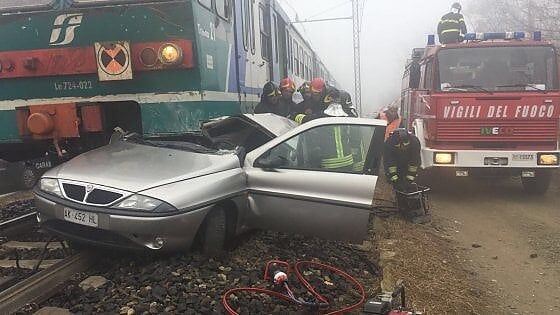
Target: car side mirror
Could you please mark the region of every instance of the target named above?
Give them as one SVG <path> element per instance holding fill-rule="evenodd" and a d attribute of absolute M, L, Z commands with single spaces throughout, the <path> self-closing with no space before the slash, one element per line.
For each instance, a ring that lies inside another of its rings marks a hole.
<path fill-rule="evenodd" d="M 255 163 L 255 167 L 257 167 L 265 169 L 273 169 L 278 168 L 285 165 L 286 160 L 279 156 L 269 157 L 271 156 L 267 157 L 266 157 L 258 159 Z"/>

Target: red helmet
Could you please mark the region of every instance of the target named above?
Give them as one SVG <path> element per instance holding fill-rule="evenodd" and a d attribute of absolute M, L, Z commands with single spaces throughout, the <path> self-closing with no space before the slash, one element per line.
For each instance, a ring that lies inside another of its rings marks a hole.
<path fill-rule="evenodd" d="M 292 79 L 288 77 L 283 79 L 280 82 L 280 90 L 282 91 L 286 90 L 290 90 L 295 93 L 296 87 L 295 83 Z"/>
<path fill-rule="evenodd" d="M 321 93 L 324 91 L 325 87 L 325 81 L 321 78 L 316 78 L 312 80 L 310 84 L 311 86 L 311 92 L 314 93 Z"/>

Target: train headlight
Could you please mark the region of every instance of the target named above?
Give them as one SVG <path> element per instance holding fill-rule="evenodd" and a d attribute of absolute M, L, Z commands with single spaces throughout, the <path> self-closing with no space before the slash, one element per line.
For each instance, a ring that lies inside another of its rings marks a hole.
<path fill-rule="evenodd" d="M 183 54 L 182 49 L 178 46 L 174 44 L 170 43 L 166 43 L 168 44 L 165 44 L 160 48 L 159 53 L 160 60 L 163 64 L 168 65 L 175 65 L 181 63 L 183 60 Z"/>
<path fill-rule="evenodd" d="M 62 197 L 62 192 L 60 188 L 60 186 L 57 179 L 51 178 L 42 178 L 40 181 L 40 190 L 45 192 L 51 194 L 61 197 Z"/>
<path fill-rule="evenodd" d="M 558 154 L 553 154 L 555 153 L 549 154 L 543 153 L 538 155 L 538 164 L 541 165 L 558 165 L 559 163 L 559 161 Z"/>
<path fill-rule="evenodd" d="M 434 163 L 437 164 L 454 164 L 455 162 L 455 157 L 454 153 L 448 153 L 438 152 L 434 154 Z"/>

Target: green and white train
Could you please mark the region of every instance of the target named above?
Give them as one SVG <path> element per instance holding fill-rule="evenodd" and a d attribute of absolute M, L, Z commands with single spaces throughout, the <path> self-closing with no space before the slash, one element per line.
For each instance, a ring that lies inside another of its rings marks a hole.
<path fill-rule="evenodd" d="M 276 0 L 7 0 L 0 3 L 0 134 L 0 159 L 18 165 L 17 177 L 27 186 L 32 185 L 37 174 L 64 159 L 107 143 L 115 127 L 153 137 L 168 137 L 197 132 L 201 122 L 216 117 L 251 111 L 259 100 L 262 85 L 269 80 L 277 82 L 284 77 L 291 76 L 298 84 L 318 76 L 335 85 L 334 79 L 309 44 L 291 24 L 287 15 Z"/>

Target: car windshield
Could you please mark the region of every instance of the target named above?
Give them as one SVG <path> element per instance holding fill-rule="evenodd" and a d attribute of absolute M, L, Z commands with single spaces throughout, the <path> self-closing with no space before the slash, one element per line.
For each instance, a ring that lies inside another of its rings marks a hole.
<path fill-rule="evenodd" d="M 485 47 L 483 48 L 458 48 L 441 50 L 438 54 L 439 80 L 439 90 L 446 92 L 462 92 L 466 91 L 487 92 L 510 91 L 537 91 L 558 90 L 558 82 L 556 64 L 556 55 L 553 47 Z"/>

